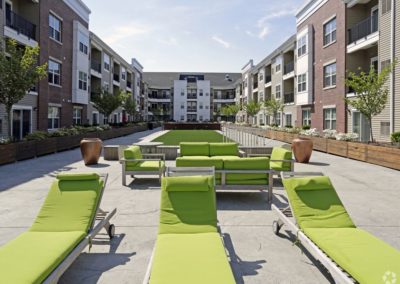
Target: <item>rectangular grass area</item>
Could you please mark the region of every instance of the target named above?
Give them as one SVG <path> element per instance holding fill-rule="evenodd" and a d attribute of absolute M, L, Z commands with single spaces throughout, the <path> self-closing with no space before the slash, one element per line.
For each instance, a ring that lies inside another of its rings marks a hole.
<path fill-rule="evenodd" d="M 171 130 L 165 134 L 158 137 L 153 140 L 155 142 L 161 142 L 165 145 L 178 145 L 182 142 L 223 142 L 223 135 L 213 130 Z"/>

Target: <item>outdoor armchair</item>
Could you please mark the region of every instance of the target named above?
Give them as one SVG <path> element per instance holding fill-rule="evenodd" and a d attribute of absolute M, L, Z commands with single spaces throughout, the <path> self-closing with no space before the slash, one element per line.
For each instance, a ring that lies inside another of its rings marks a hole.
<path fill-rule="evenodd" d="M 294 170 L 294 165 L 295 161 L 293 158 L 292 151 L 281 147 L 274 147 L 272 150 L 271 154 L 249 154 L 248 157 L 269 157 L 270 161 L 270 167 L 275 173 L 286 172 L 293 172 Z"/>
<path fill-rule="evenodd" d="M 120 159 L 120 163 L 122 164 L 122 184 L 126 187 L 126 176 L 128 175 L 132 176 L 133 179 L 135 175 L 158 175 L 160 182 L 163 175 L 164 175 L 165 167 L 165 154 L 142 154 L 139 146 L 130 146 L 124 150 L 123 158 Z"/>

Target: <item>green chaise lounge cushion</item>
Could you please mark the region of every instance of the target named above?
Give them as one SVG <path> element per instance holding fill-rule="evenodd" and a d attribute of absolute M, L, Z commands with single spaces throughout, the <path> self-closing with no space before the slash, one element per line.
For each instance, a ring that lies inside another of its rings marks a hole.
<path fill-rule="evenodd" d="M 283 179 L 283 183 L 289 198 L 294 215 L 301 229 L 310 228 L 343 228 L 347 227 L 354 228 L 355 226 L 339 198 L 329 178 L 325 176 L 320 177 L 311 177 Z"/>
<path fill-rule="evenodd" d="M 212 176 L 200 177 L 170 177 L 162 179 L 160 215 L 159 234 L 173 233 L 178 234 L 196 233 L 217 232 L 216 202 Z M 200 191 L 189 190 L 190 182 L 188 181 L 192 178 L 199 182 L 198 187 L 202 187 Z M 167 190 L 168 179 L 171 179 L 175 188 L 180 188 L 180 190 L 171 191 L 171 189 Z M 186 185 L 188 190 L 186 192 L 181 188 Z M 210 189 L 207 191 L 203 190 L 206 185 Z"/>
<path fill-rule="evenodd" d="M 38 284 L 43 282 L 50 274 L 63 260 L 78 244 L 87 234 L 81 231 L 71 231 L 69 232 L 26 232 L 20 235 L 15 239 L 0 248 L 0 267 L 1 283 L 33 283 Z"/>
<path fill-rule="evenodd" d="M 139 146 L 131 146 L 124 150 L 124 158 L 127 159 L 143 159 L 143 155 L 142 154 Z M 134 162 L 130 161 L 132 162 L 126 162 L 126 167 L 134 167 L 140 164 L 140 162 Z"/>
<path fill-rule="evenodd" d="M 150 281 L 151 284 L 167 283 L 180 284 L 230 284 L 235 282 L 225 251 L 220 235 L 216 233 L 182 234 L 162 234 L 157 237 L 157 240 Z"/>
<path fill-rule="evenodd" d="M 271 154 L 271 160 L 292 160 L 292 151 L 282 148 L 278 147 L 274 147 Z M 278 171 L 290 171 L 291 169 L 291 163 L 289 162 L 275 162 L 271 161 L 270 164 L 271 169 Z"/>
<path fill-rule="evenodd" d="M 237 156 L 239 155 L 239 151 L 238 146 L 236 143 L 209 143 L 209 156 Z"/>
<path fill-rule="evenodd" d="M 355 228 L 306 228 L 304 232 L 313 242 L 348 273 L 359 283 L 367 284 L 384 283 L 383 278 L 386 272 L 396 273 L 398 278 L 400 274 L 400 252 L 389 245 L 363 230 Z"/>
<path fill-rule="evenodd" d="M 180 143 L 180 154 L 182 157 L 187 156 L 209 156 L 209 143 L 205 142 L 183 142 L 185 143 Z"/>
<path fill-rule="evenodd" d="M 265 157 L 256 157 L 252 158 L 245 158 L 224 160 L 224 169 L 227 170 L 269 170 L 269 159 Z M 269 175 L 260 173 L 231 173 L 226 175 L 226 185 L 267 185 L 269 180 L 268 179 Z"/>
<path fill-rule="evenodd" d="M 144 162 L 140 162 L 134 166 L 128 166 L 126 167 L 126 171 L 144 171 L 142 172 L 151 171 L 158 172 L 160 169 L 160 165 L 162 169 L 165 165 L 164 161 L 142 161 Z"/>

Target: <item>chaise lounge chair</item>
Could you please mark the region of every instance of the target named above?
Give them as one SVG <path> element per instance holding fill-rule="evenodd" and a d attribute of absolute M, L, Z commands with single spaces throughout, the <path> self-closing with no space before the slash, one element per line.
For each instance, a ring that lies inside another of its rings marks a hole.
<path fill-rule="evenodd" d="M 274 232 L 278 234 L 281 227 L 285 224 L 296 234 L 298 239 L 307 250 L 327 268 L 337 283 L 393 283 L 390 278 L 400 274 L 400 252 L 369 233 L 356 227 L 339 198 L 329 178 L 325 176 L 315 176 L 311 177 L 303 173 L 301 178 L 292 173 L 283 175 L 283 183 L 288 195 L 290 207 L 282 210 L 273 205 L 273 210 L 279 215 L 279 220 L 273 223 Z M 298 226 L 288 217 L 293 213 Z"/>
<path fill-rule="evenodd" d="M 99 207 L 106 182 L 107 176 L 101 177 L 93 173 L 88 174 L 59 174 L 56 180 L 52 185 L 47 197 L 36 219 L 30 229 L 0 248 L 0 282 L 17 284 L 21 283 L 56 283 L 61 276 L 97 234 L 102 228 L 106 229 L 111 239 L 114 235 L 114 226 L 108 222 L 115 215 L 116 209 L 109 213 L 102 211 Z"/>
<path fill-rule="evenodd" d="M 235 282 L 222 240 L 217 227 L 216 204 L 214 185 L 213 168 L 201 168 L 199 174 L 209 174 L 205 176 L 193 176 L 163 177 L 162 182 L 160 217 L 159 229 L 156 243 L 147 273 L 143 283 L 160 284 L 184 284 L 188 283 L 195 284 L 229 284 Z M 185 175 L 184 171 L 178 174 Z"/>

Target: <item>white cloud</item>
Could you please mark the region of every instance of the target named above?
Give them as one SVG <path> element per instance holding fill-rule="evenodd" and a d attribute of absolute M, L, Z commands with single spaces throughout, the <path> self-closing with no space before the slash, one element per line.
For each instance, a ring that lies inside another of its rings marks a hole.
<path fill-rule="evenodd" d="M 119 26 L 114 29 L 112 34 L 106 37 L 104 37 L 104 41 L 108 44 L 111 45 L 117 43 L 122 40 L 132 36 L 137 35 L 145 34 L 149 32 L 149 30 L 143 27 L 136 25 L 132 23 L 125 26 Z"/>
<path fill-rule="evenodd" d="M 228 49 L 229 48 L 231 47 L 231 44 L 227 41 L 215 35 L 212 38 L 213 40 L 223 46 Z"/>
<path fill-rule="evenodd" d="M 158 39 L 159 42 L 166 45 L 171 46 L 177 46 L 178 44 L 178 42 L 176 38 L 174 37 L 170 37 L 166 39 Z"/>
<path fill-rule="evenodd" d="M 270 32 L 270 28 L 268 26 L 264 26 L 259 33 L 258 36 L 260 39 L 264 39 Z"/>
<path fill-rule="evenodd" d="M 257 21 L 257 25 L 260 27 L 265 25 L 269 20 L 283 17 L 290 16 L 294 16 L 297 10 L 298 9 L 282 9 L 284 10 L 272 11 L 268 11 L 268 14 L 261 18 Z"/>

